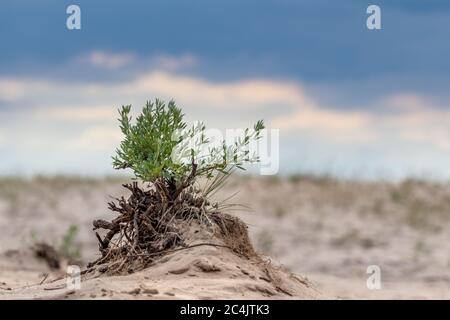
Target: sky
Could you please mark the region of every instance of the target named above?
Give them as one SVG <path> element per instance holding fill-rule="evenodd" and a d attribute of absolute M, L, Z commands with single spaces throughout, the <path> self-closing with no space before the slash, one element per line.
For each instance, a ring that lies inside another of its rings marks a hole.
<path fill-rule="evenodd" d="M 103 1 L 1 0 L 0 9 L 0 175 L 61 174 L 99 175 L 112 173 L 111 157 L 121 138 L 117 120 L 117 108 L 125 104 L 132 104 L 136 113 L 146 101 L 156 98 L 174 99 L 186 114 L 189 121 L 201 120 L 214 129 L 249 127 L 258 119 L 264 119 L 269 128 L 280 130 L 280 174 L 308 173 L 327 174 L 350 179 L 399 179 L 414 177 L 444 180 L 450 179 L 450 2 L 432 0 L 346 1 L 256 0 L 201 0 Z M 381 30 L 368 30 L 366 9 L 373 3 L 381 8 Z M 67 30 L 67 6 L 77 4 L 81 10 L 81 30 Z"/>

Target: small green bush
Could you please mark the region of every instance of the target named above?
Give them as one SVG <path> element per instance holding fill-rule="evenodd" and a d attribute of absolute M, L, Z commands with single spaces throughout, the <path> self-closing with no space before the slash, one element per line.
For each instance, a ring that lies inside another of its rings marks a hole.
<path fill-rule="evenodd" d="M 250 142 L 260 139 L 262 130 L 264 126 L 263 121 L 258 121 L 251 130 L 247 128 L 243 132 L 243 136 L 239 137 L 232 145 L 227 145 L 224 139 L 220 146 L 210 147 L 210 142 L 205 133 L 207 127 L 202 123 L 197 123 L 188 128 L 181 110 L 172 100 L 167 104 L 161 100 L 157 99 L 153 102 L 147 102 L 133 124 L 132 122 L 131 105 L 124 106 L 119 110 L 120 118 L 120 127 L 124 137 L 113 159 L 113 166 L 117 169 L 131 168 L 136 178 L 146 182 L 163 182 L 169 196 L 175 197 L 185 188 L 192 184 L 197 177 L 204 176 L 210 178 L 217 172 L 228 174 L 235 168 L 244 169 L 243 164 L 256 162 L 260 159 L 255 154 L 251 155 L 248 149 Z"/>
<path fill-rule="evenodd" d="M 197 123 L 189 127 L 183 119 L 184 115 L 172 100 L 168 104 L 156 99 L 153 103 L 148 101 L 134 123 L 130 115 L 131 106 L 125 106 L 120 109 L 120 126 L 124 137 L 113 159 L 113 164 L 116 169 L 132 169 L 136 179 L 149 185 L 140 187 L 138 181 L 122 185 L 132 193 L 128 198 L 120 197 L 109 203 L 109 209 L 119 215 L 111 221 L 99 219 L 93 221 L 94 230 L 107 230 L 103 237 L 96 231 L 101 257 L 87 265 L 90 269 L 101 264 L 106 264 L 106 270 L 111 273 L 131 272 L 145 266 L 156 258 L 178 247 L 185 247 L 190 235 L 185 233 L 185 227 L 193 223 L 206 227 L 217 226 L 216 231 L 230 249 L 240 254 L 247 255 L 253 253 L 244 224 L 237 219 L 221 212 L 227 206 L 217 202 L 213 203 L 208 199 L 221 187 L 228 176 L 235 169 L 244 169 L 243 164 L 260 161 L 256 155 L 250 155 L 249 145 L 260 138 L 264 125 L 262 121 L 258 121 L 252 130 L 244 129 L 241 136 L 235 137 L 234 143 L 228 145 L 225 140 L 215 145 L 210 144 L 205 127 L 202 123 Z M 208 181 L 203 189 L 194 184 L 199 177 L 206 177 Z M 202 245 L 212 245 L 204 242 Z"/>

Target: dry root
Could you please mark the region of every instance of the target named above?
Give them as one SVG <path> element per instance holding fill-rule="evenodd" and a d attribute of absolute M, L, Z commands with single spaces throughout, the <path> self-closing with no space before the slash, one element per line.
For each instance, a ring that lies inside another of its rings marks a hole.
<path fill-rule="evenodd" d="M 51 269 L 59 269 L 61 265 L 61 262 L 63 259 L 60 254 L 56 251 L 54 247 L 46 243 L 42 242 L 36 244 L 33 249 L 37 257 L 46 261 L 48 265 Z"/>
<path fill-rule="evenodd" d="M 98 265 L 103 265 L 103 270 L 112 273 L 132 272 L 145 267 L 155 259 L 177 248 L 187 247 L 181 231 L 182 227 L 194 221 L 206 227 L 217 225 L 221 235 L 226 245 L 238 253 L 247 256 L 253 253 L 253 249 L 249 243 L 246 226 L 236 218 L 218 212 L 198 190 L 191 186 L 178 193 L 175 199 L 168 197 L 164 187 L 156 181 L 154 188 L 144 191 L 135 183 L 122 185 L 130 191 L 131 195 L 127 200 L 123 197 L 109 204 L 109 209 L 120 214 L 110 222 L 103 220 L 97 220 L 93 222 L 94 230 L 101 229 L 107 230 L 103 238 L 96 232 L 101 257 L 88 265 L 89 269 Z"/>
<path fill-rule="evenodd" d="M 252 245 L 248 234 L 247 225 L 245 224 L 239 219 L 230 215 L 221 213 L 213 216 L 213 220 L 218 226 L 220 231 L 219 235 L 223 240 L 225 244 L 229 247 L 235 252 L 243 256 L 248 258 L 257 255 Z"/>

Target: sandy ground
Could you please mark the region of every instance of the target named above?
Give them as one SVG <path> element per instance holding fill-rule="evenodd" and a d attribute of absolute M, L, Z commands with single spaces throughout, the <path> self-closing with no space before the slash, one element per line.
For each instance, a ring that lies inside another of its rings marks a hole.
<path fill-rule="evenodd" d="M 35 259 L 31 250 L 10 251 L 3 254 L 2 279 L 8 281 L 8 285 L 4 282 L 0 297 L 4 299 L 317 299 L 325 297 L 306 279 L 293 274 L 281 266 L 270 263 L 267 258 L 261 259 L 257 256 L 246 258 L 237 255 L 227 248 L 214 246 L 197 246 L 168 254 L 158 259 L 143 270 L 128 275 L 112 276 L 102 272 L 101 267 L 81 277 L 78 289 L 75 281 L 68 280 L 62 272 L 49 272 L 47 265 Z M 202 226 L 194 225 L 184 237 L 191 246 L 213 241 L 215 244 L 226 245 Z"/>
<path fill-rule="evenodd" d="M 250 235 L 258 251 L 270 257 L 274 265 L 280 263 L 299 276 L 294 279 L 284 272 L 285 281 L 294 293 L 293 298 L 390 299 L 450 299 L 450 185 L 408 181 L 396 184 L 381 182 L 372 183 L 337 181 L 327 178 L 295 177 L 289 179 L 234 177 L 216 197 L 224 199 L 238 190 L 240 192 L 227 202 L 244 204 L 251 208 L 230 207 L 231 212 L 239 216 L 249 224 Z M 58 247 L 70 225 L 76 225 L 79 231 L 73 246 L 80 250 L 82 264 L 93 260 L 97 255 L 96 239 L 91 229 L 92 219 L 112 217 L 105 205 L 112 197 L 126 194 L 118 179 L 46 178 L 41 177 L 29 180 L 2 178 L 0 182 L 0 299 L 11 298 L 149 298 L 153 299 L 182 298 L 289 298 L 274 289 L 273 285 L 259 278 L 261 270 L 223 252 L 214 252 L 215 248 L 201 248 L 175 255 L 161 267 L 155 266 L 139 273 L 122 277 L 83 279 L 80 292 L 67 289 L 64 279 L 53 281 L 62 275 L 48 269 L 45 263 L 36 259 L 28 247 L 37 241 L 46 241 Z M 381 289 L 367 289 L 367 267 L 377 265 L 381 272 Z M 206 257 L 208 263 L 220 266 L 221 272 L 206 273 L 197 267 L 198 261 Z M 179 274 L 170 273 L 170 268 L 180 267 L 184 260 L 189 269 Z M 237 267 L 245 268 L 247 274 Z"/>

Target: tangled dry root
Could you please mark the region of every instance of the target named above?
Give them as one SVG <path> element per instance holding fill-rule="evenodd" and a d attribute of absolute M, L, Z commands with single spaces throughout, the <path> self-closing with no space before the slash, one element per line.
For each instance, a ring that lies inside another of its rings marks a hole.
<path fill-rule="evenodd" d="M 136 271 L 145 267 L 155 259 L 178 248 L 185 248 L 189 246 L 183 237 L 182 228 L 194 221 L 199 224 L 206 227 L 215 227 L 226 246 L 237 253 L 247 257 L 255 253 L 248 237 L 246 225 L 238 219 L 226 214 L 218 212 L 217 207 L 210 204 L 200 191 L 192 186 L 186 188 L 176 195 L 176 199 L 170 199 L 164 189 L 155 184 L 153 188 L 146 190 L 142 189 L 135 183 L 122 185 L 132 193 L 127 200 L 123 197 L 109 203 L 109 209 L 119 214 L 113 221 L 97 220 L 93 222 L 94 230 L 103 229 L 107 231 L 103 238 L 96 231 L 101 257 L 88 265 L 88 269 L 101 265 L 104 272 L 113 274 Z"/>
<path fill-rule="evenodd" d="M 247 227 L 241 220 L 228 214 L 219 213 L 219 214 L 213 216 L 213 220 L 219 228 L 219 235 L 227 246 L 236 253 L 248 258 L 257 255 L 253 247 L 249 238 Z"/>

